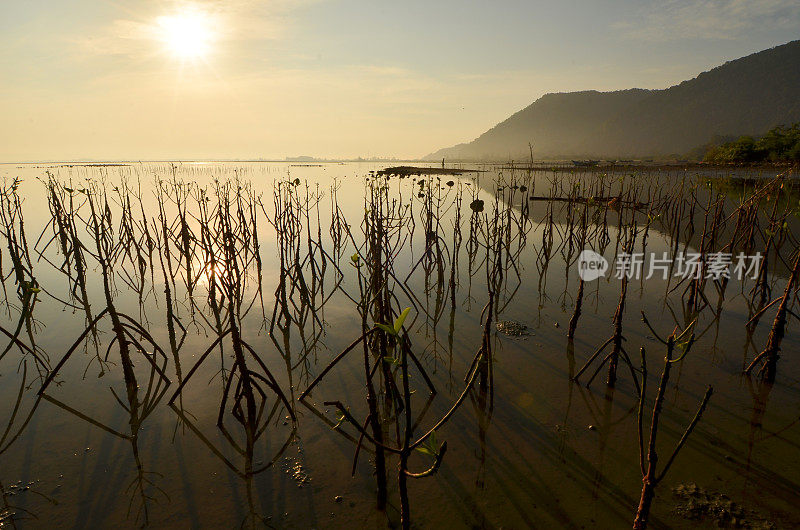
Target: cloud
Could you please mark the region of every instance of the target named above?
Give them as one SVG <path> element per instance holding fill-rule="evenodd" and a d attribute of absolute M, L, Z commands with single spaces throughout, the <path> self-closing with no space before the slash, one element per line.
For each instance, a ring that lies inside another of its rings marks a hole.
<path fill-rule="evenodd" d="M 630 20 L 618 23 L 614 27 L 629 37 L 640 40 L 661 41 L 687 39 L 720 40 L 734 39 L 754 29 L 767 28 L 774 30 L 796 28 L 800 22 L 800 2 L 794 0 L 696 0 L 687 2 L 683 0 L 668 0 L 646 4 Z"/>

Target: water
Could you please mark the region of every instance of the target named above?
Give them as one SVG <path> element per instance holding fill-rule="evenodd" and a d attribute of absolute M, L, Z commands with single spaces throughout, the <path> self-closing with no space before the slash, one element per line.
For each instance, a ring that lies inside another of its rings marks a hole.
<path fill-rule="evenodd" d="M 250 456 L 229 402 L 223 431 L 216 426 L 224 382 L 220 368 L 233 365 L 231 343 L 213 352 L 192 376 L 173 408 L 167 404 L 179 385 L 166 322 L 165 284 L 160 263 L 146 264 L 142 302 L 132 288 L 140 280 L 130 263 L 114 267 L 115 305 L 145 327 L 164 351 L 169 388 L 147 393 L 160 379 L 140 352 L 133 352 L 140 407 L 130 409 L 118 347 L 112 345 L 107 364 L 100 363 L 113 336 L 110 323 L 102 321 L 96 350 L 90 337 L 65 364 L 43 398 L 36 401 L 41 382 L 32 358 L 13 347 L 0 363 L 0 434 L 10 425 L 0 449 L 0 527 L 270 526 L 281 528 L 383 527 L 400 524 L 396 457 L 388 460 L 389 504 L 385 512 L 376 510 L 372 448 L 365 443 L 351 477 L 357 431 L 345 423 L 336 431 L 337 412 L 324 401 L 341 400 L 360 422 L 367 416 L 361 348 L 336 365 L 303 405 L 297 398 L 331 360 L 361 334 L 357 275 L 350 258 L 364 243 L 365 195 L 381 166 L 363 163 L 301 167 L 280 163 L 153 164 L 103 167 L 48 165 L 0 166 L 8 187 L 17 176 L 35 279 L 43 289 L 34 310 L 36 344 L 54 366 L 86 327 L 84 310 L 69 307 L 71 286 L 61 271 L 57 243 L 38 255 L 52 235 L 46 191 L 47 172 L 75 190 L 103 181 L 110 196 L 123 179 L 142 192 L 142 204 L 151 230 L 157 230 L 156 179 L 174 179 L 206 186 L 235 179 L 250 184 L 264 206 L 255 209 L 261 261 L 260 295 L 253 261 L 245 291 L 242 336 L 259 354 L 289 400 L 297 420 L 270 392 L 265 413 L 271 415 Z M 561 246 L 568 224 L 567 203 L 552 203 L 555 231 L 547 235 L 547 201 L 527 201 L 529 195 L 549 196 L 552 182 L 589 181 L 597 175 L 473 167 L 486 172 L 428 178 L 424 193 L 440 206 L 434 230 L 441 238 L 442 268 L 415 266 L 433 240 L 426 232 L 417 178 L 389 179 L 389 198 L 413 207 L 397 225 L 393 289 L 398 309 L 413 307 L 404 329 L 438 392 L 432 399 L 419 373 L 412 371 L 413 407 L 420 435 L 444 415 L 464 389 L 464 377 L 482 340 L 481 312 L 487 301 L 487 248 L 499 172 L 504 250 L 496 319 L 523 323 L 528 329 L 521 337 L 491 332 L 493 387 L 474 390 L 436 436 L 449 445 L 440 469 L 431 477 L 409 480 L 411 517 L 415 527 L 611 527 L 630 526 L 641 492 L 636 420 L 637 394 L 630 372 L 621 364 L 615 389 L 607 390 L 603 370 L 588 389 L 570 378 L 613 332 L 611 320 L 619 299 L 620 281 L 612 276 L 588 284 L 573 346 L 565 338 L 578 287 L 576 256 Z M 772 520 L 779 528 L 800 524 L 800 428 L 796 322 L 790 321 L 774 386 L 740 376 L 743 368 L 765 345 L 775 310 L 769 309 L 750 337 L 745 325 L 752 314 L 749 291 L 753 282 L 730 282 L 717 317 L 717 292 L 711 284 L 704 291 L 712 303 L 697 317 L 697 343 L 684 361 L 675 365 L 666 393 L 658 441 L 659 456 L 666 459 L 696 410 L 708 383 L 715 389 L 707 410 L 656 493 L 650 527 L 695 527 L 699 522 L 685 517 L 687 503 L 672 490 L 693 483 L 706 492 L 724 494 L 743 507 L 745 519 L 754 526 Z M 638 318 L 642 310 L 662 336 L 688 324 L 681 302 L 682 287 L 670 293 L 664 280 L 630 281 L 623 324 L 626 348 L 638 368 L 638 348 L 645 346 L 650 374 L 645 414 L 648 419 L 665 350 Z M 171 250 L 177 320 L 187 331 L 178 355 L 183 379 L 216 337 L 213 314 L 207 303 L 210 273 L 198 252 L 193 258 L 197 280 L 190 299 L 178 250 Z M 294 182 L 292 198 L 318 194 L 295 247 L 301 260 L 291 277 L 303 279 L 306 291 L 282 274 L 273 192 L 277 182 Z M 105 308 L 100 270 L 89 256 L 87 287 L 93 315 Z M 5 280 L 9 308 L 0 325 L 14 333 L 22 306 L 12 276 Z M 672 239 L 654 222 L 647 239 L 647 253 L 673 249 Z M 613 264 L 619 211 L 604 208 L 610 242 L 603 253 Z M 332 231 L 334 200 L 353 237 L 343 236 L 336 253 Z M 788 275 L 786 266 L 771 264 L 772 297 L 782 294 Z M 471 201 L 484 200 L 486 220 L 470 237 Z M 416 473 L 432 465 L 431 456 L 415 451 L 409 466 Z M 461 243 L 454 241 L 455 196 L 461 192 Z M 449 285 L 455 248 L 459 248 L 454 305 Z M 697 248 L 704 218 L 698 211 L 689 249 Z M 636 178 L 677 183 L 681 171 Z M 542 251 L 549 236 L 554 244 L 545 269 Z M 796 246 L 791 239 L 779 251 L 786 258 Z M 276 306 L 276 293 L 286 292 L 287 307 Z M 5 240 L 2 273 L 11 271 Z M 119 227 L 119 204 L 113 204 L 112 223 Z M 170 204 L 167 216 L 174 221 L 177 208 Z M 529 189 L 510 189 L 512 179 Z M 87 253 L 93 243 L 83 229 Z M 729 190 L 728 215 L 736 194 Z"/>

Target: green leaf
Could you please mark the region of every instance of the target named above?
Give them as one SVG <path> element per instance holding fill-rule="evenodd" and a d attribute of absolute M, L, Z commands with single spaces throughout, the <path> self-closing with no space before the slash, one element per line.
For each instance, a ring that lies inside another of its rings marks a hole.
<path fill-rule="evenodd" d="M 392 335 L 396 335 L 395 329 L 386 324 L 379 323 L 375 323 L 375 326 L 387 333 L 387 334 Z"/>
<path fill-rule="evenodd" d="M 421 453 L 429 455 L 435 458 L 439 456 L 439 445 L 436 438 L 436 432 L 434 431 L 426 441 L 415 449 L 421 452 Z"/>
<path fill-rule="evenodd" d="M 399 333 L 409 313 L 411 308 L 407 307 L 395 321 L 394 324 L 394 333 L 395 335 Z"/>

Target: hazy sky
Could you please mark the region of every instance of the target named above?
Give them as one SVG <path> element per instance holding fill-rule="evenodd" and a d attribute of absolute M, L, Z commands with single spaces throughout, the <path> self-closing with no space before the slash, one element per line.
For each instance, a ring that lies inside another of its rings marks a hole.
<path fill-rule="evenodd" d="M 191 2 L 168 0 L 1 0 L 0 9 L 0 161 L 91 159 L 262 158 L 304 155 L 335 157 L 374 156 L 418 157 L 445 146 L 468 141 L 547 92 L 667 87 L 728 60 L 800 38 L 800 3 L 796 0 L 603 0 L 599 1 L 345 0 L 224 0 Z"/>

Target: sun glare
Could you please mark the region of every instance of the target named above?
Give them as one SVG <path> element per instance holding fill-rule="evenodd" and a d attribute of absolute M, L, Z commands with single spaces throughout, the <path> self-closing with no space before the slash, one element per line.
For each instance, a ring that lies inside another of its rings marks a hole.
<path fill-rule="evenodd" d="M 160 17 L 157 22 L 161 33 L 161 39 L 164 43 L 166 49 L 176 57 L 185 60 L 203 58 L 209 53 L 213 38 L 213 31 L 208 16 L 198 12 L 186 12 L 175 15 Z"/>

